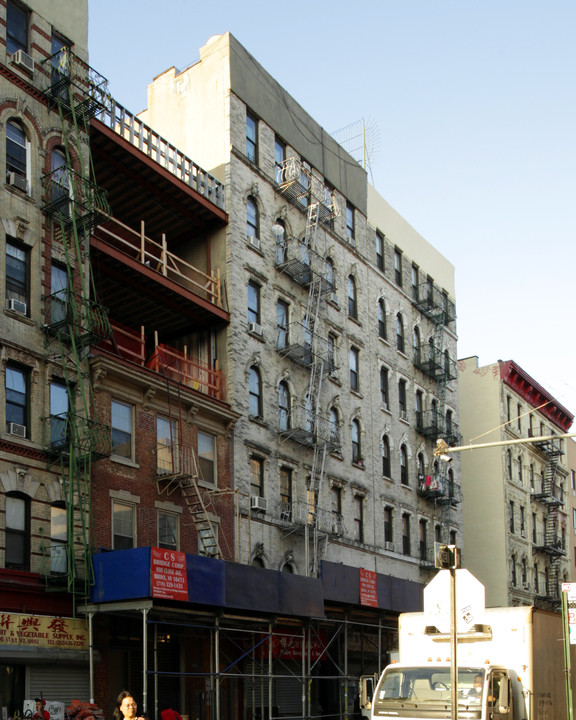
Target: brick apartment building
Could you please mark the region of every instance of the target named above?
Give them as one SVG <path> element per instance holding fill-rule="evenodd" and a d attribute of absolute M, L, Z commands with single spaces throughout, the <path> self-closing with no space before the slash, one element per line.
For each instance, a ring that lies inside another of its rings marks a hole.
<path fill-rule="evenodd" d="M 306 714 L 340 717 L 354 711 L 358 675 L 379 670 L 395 647 L 398 612 L 420 608 L 422 587 L 432 574 L 434 541 L 462 544 L 462 516 L 458 459 L 448 469 L 434 459 L 435 439 L 459 440 L 453 267 L 368 186 L 365 172 L 266 72 L 231 35 L 217 36 L 201 50 L 201 62 L 182 72 L 166 71 L 149 88 L 149 109 L 137 118 L 109 96 L 106 80 L 87 64 L 87 3 L 0 2 L 6 29 L 0 106 L 7 177 L 1 204 L 6 263 L 3 278 L 6 303 L 1 322 L 6 424 L 1 430 L 0 508 L 5 520 L 0 552 L 1 617 L 18 629 L 12 642 L 0 642 L 0 704 L 13 712 L 23 701 L 49 689 L 53 700 L 93 699 L 109 716 L 116 692 L 127 686 L 152 716 L 168 703 L 197 718 L 266 718 Z M 60 645 L 45 648 L 30 629 L 60 626 Z"/>

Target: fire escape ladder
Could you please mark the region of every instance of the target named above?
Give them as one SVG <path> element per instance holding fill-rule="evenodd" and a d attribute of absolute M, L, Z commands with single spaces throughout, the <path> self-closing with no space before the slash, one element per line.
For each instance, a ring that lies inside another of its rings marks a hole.
<path fill-rule="evenodd" d="M 53 242 L 61 242 L 65 261 L 65 271 L 60 271 L 53 265 L 51 271 L 51 293 L 43 297 L 45 316 L 44 330 L 47 345 L 56 344 L 55 357 L 60 364 L 59 371 L 64 381 L 59 389 L 51 384 L 50 415 L 43 419 L 44 447 L 50 467 L 59 462 L 62 479 L 62 498 L 66 504 L 67 540 L 64 551 L 61 546 L 47 547 L 45 580 L 50 587 L 64 584 L 73 597 L 74 612 L 79 600 L 86 597 L 93 580 L 91 556 L 94 543 L 91 521 L 91 475 L 93 462 L 111 453 L 110 428 L 94 421 L 94 399 L 90 376 L 87 347 L 111 336 L 107 310 L 94 301 L 94 284 L 87 251 L 90 232 L 110 213 L 106 193 L 93 182 L 94 173 L 87 139 L 89 119 L 104 106 L 99 102 L 107 97 L 107 82 L 68 49 L 64 47 L 41 64 L 39 71 L 40 82 L 50 110 L 55 110 L 59 116 L 63 153 L 53 152 L 51 159 L 52 170 L 42 177 L 42 209 L 50 221 Z"/>
<path fill-rule="evenodd" d="M 328 223 L 340 213 L 334 198 L 322 181 L 315 177 L 308 166 L 295 158 L 290 158 L 282 164 L 279 173 L 279 190 L 300 208 L 306 207 L 306 224 L 305 235 L 301 244 L 309 269 L 299 280 L 293 272 L 294 280 L 308 286 L 308 296 L 303 325 L 310 342 L 310 373 L 305 402 L 306 427 L 312 429 L 307 445 L 313 449 L 312 465 L 307 483 L 307 517 L 305 525 L 305 545 L 306 571 L 315 577 L 319 571 L 318 551 L 320 538 L 319 526 L 320 500 L 322 494 L 325 463 L 329 434 L 323 431 L 323 422 L 321 400 L 322 387 L 325 371 L 325 362 L 330 360 L 320 347 L 320 340 L 318 336 L 319 320 L 323 297 L 334 290 L 327 281 L 324 252 L 318 252 L 318 229 L 321 223 Z M 277 257 L 284 262 L 276 264 L 281 271 L 289 263 L 285 262 L 285 246 L 277 246 Z"/>
<path fill-rule="evenodd" d="M 181 442 L 180 434 L 183 426 L 182 417 L 182 402 L 181 391 L 184 374 L 177 356 L 168 364 L 163 353 L 159 352 L 158 337 L 156 332 L 157 361 L 159 369 L 165 378 L 168 403 L 168 410 L 170 433 L 170 444 L 157 447 L 158 457 L 157 486 L 159 494 L 165 492 L 168 496 L 179 487 L 188 508 L 198 534 L 198 552 L 207 556 L 221 558 L 222 554 L 218 539 L 215 525 L 211 522 L 209 511 L 216 517 L 217 513 L 212 502 L 206 503 L 198 483 L 200 473 L 195 453 L 192 447 Z M 172 402 L 172 387 L 176 388 L 175 409 Z M 176 415 L 178 419 L 176 425 L 173 421 Z M 160 456 L 165 453 L 165 462 Z M 172 435 L 176 431 L 176 438 Z"/>
<path fill-rule="evenodd" d="M 188 507 L 189 511 L 198 533 L 199 554 L 204 554 L 211 557 L 221 558 L 222 555 L 214 525 L 210 519 L 209 510 L 209 506 L 205 502 L 196 477 L 191 476 L 186 480 L 181 480 L 180 485 L 184 499 Z"/>

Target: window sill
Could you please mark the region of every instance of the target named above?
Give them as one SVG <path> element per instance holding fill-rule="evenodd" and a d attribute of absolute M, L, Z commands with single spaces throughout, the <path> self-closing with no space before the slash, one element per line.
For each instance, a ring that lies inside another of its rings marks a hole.
<path fill-rule="evenodd" d="M 362 470 L 366 470 L 366 467 L 364 461 L 356 461 L 358 462 L 353 461 L 352 463 L 353 467 L 355 467 Z"/>
<path fill-rule="evenodd" d="M 362 393 L 358 390 L 353 389 L 351 388 L 350 390 L 351 394 L 352 394 L 360 399 L 363 399 L 364 397 Z"/>
<path fill-rule="evenodd" d="M 30 326 L 34 326 L 35 324 L 33 320 L 28 316 L 18 312 L 4 308 L 4 312 L 6 316 L 10 317 Z"/>
<path fill-rule="evenodd" d="M 404 482 L 401 482 L 401 487 L 407 490 L 411 490 L 412 488 L 410 485 Z"/>
<path fill-rule="evenodd" d="M 262 427 L 267 428 L 268 424 L 265 422 L 263 418 L 255 416 L 251 416 L 249 415 L 248 417 L 249 421 Z"/>
<path fill-rule="evenodd" d="M 132 467 L 136 469 L 140 469 L 140 465 L 133 460 L 128 458 L 123 458 L 125 457 L 111 455 L 110 458 L 111 461 L 128 467 Z"/>
<path fill-rule="evenodd" d="M 262 343 L 265 343 L 263 332 L 257 332 L 249 330 L 247 330 L 247 334 Z"/>

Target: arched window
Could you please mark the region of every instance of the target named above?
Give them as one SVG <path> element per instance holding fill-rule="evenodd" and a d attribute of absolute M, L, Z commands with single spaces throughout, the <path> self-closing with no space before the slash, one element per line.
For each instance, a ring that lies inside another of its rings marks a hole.
<path fill-rule="evenodd" d="M 65 154 L 63 150 L 59 148 L 55 148 L 52 152 L 51 157 L 51 200 L 61 213 L 68 215 L 68 203 L 70 195 L 70 180 L 67 166 L 67 162 Z"/>
<path fill-rule="evenodd" d="M 348 298 L 348 314 L 351 318 L 356 319 L 358 318 L 357 298 L 357 294 L 356 283 L 354 278 L 351 274 L 348 278 L 347 288 Z"/>
<path fill-rule="evenodd" d="M 390 458 L 390 446 L 389 439 L 387 435 L 383 435 L 382 440 L 381 450 L 382 456 L 382 473 L 384 477 L 391 477 Z"/>
<path fill-rule="evenodd" d="M 325 278 L 326 282 L 329 287 L 329 293 L 330 291 L 329 299 L 334 299 L 334 295 L 336 291 L 335 278 L 335 268 L 333 260 L 328 256 L 325 261 Z"/>
<path fill-rule="evenodd" d="M 413 338 L 414 360 L 416 363 L 420 363 L 421 341 L 419 327 L 415 327 L 413 333 Z"/>
<path fill-rule="evenodd" d="M 283 264 L 287 259 L 287 237 L 285 224 L 282 219 L 277 219 L 272 227 L 272 231 L 275 239 L 275 244 L 276 264 Z"/>
<path fill-rule="evenodd" d="M 30 501 L 28 497 L 20 493 L 6 493 L 5 533 L 5 568 L 29 571 L 30 567 Z"/>
<path fill-rule="evenodd" d="M 400 449 L 400 469 L 401 483 L 404 485 L 409 485 L 408 459 L 408 455 L 406 445 L 402 445 Z"/>
<path fill-rule="evenodd" d="M 361 464 L 363 460 L 362 456 L 361 447 L 361 436 L 359 420 L 352 420 L 351 429 L 352 455 L 352 461 L 357 464 Z"/>
<path fill-rule="evenodd" d="M 451 379 L 452 375 L 451 370 L 451 364 L 450 357 L 448 349 L 447 348 L 444 352 L 444 372 L 446 379 Z"/>
<path fill-rule="evenodd" d="M 278 398 L 279 420 L 279 427 L 280 431 L 285 431 L 291 428 L 291 402 L 290 391 L 288 385 L 285 381 L 280 381 L 278 388 Z"/>
<path fill-rule="evenodd" d="M 329 412 L 329 418 L 330 440 L 332 447 L 332 451 L 339 451 L 341 443 L 340 440 L 340 424 L 338 412 L 333 406 Z"/>
<path fill-rule="evenodd" d="M 404 329 L 404 323 L 403 318 L 401 313 L 398 313 L 396 319 L 397 348 L 400 352 L 404 352 L 405 348 Z"/>
<path fill-rule="evenodd" d="M 378 301 L 378 333 L 379 337 L 385 340 L 387 337 L 386 310 L 385 303 L 381 297 Z"/>
<path fill-rule="evenodd" d="M 252 196 L 249 196 L 246 203 L 246 232 L 248 238 L 252 237 L 259 238 L 259 216 L 256 202 Z"/>
<path fill-rule="evenodd" d="M 262 406 L 262 384 L 260 372 L 256 367 L 251 367 L 249 373 L 249 415 L 252 417 L 261 419 L 263 417 Z"/>
<path fill-rule="evenodd" d="M 28 177 L 29 143 L 26 134 L 22 125 L 14 119 L 10 119 L 6 125 L 6 177 L 9 184 L 24 192 L 28 192 Z"/>
<path fill-rule="evenodd" d="M 417 454 L 417 470 L 418 480 L 420 480 L 424 479 L 425 475 L 425 468 L 424 457 L 422 453 Z"/>

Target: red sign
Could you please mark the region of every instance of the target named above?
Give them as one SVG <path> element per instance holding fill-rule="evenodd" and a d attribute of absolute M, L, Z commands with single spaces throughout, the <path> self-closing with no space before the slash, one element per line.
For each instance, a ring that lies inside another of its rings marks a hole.
<path fill-rule="evenodd" d="M 185 553 L 157 548 L 151 548 L 152 597 L 166 599 L 188 601 L 188 595 L 186 565 L 186 558 Z"/>
<path fill-rule="evenodd" d="M 371 571 L 360 568 L 360 604 L 364 606 L 378 607 L 377 590 L 377 574 L 375 571 Z"/>
<path fill-rule="evenodd" d="M 300 660 L 303 655 L 303 640 L 302 636 L 274 633 L 271 638 L 273 658 L 281 658 L 284 660 Z M 326 649 L 326 638 L 325 633 L 320 632 L 318 636 L 312 637 L 310 641 L 310 657 L 312 661 L 317 661 L 324 653 Z M 266 639 L 259 647 L 258 656 L 264 658 L 268 657 L 270 639 Z M 304 638 L 304 654 L 306 657 L 308 650 L 306 640 Z"/>

